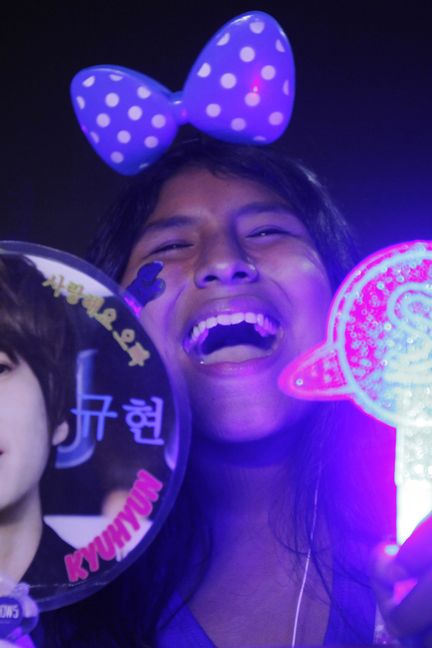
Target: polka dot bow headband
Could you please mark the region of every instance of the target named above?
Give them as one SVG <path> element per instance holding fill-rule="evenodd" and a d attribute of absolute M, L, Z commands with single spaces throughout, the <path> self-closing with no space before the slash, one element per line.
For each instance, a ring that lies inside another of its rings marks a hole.
<path fill-rule="evenodd" d="M 269 144 L 279 138 L 287 127 L 292 112 L 294 97 L 294 65 L 292 51 L 286 35 L 274 18 L 264 12 L 251 12 L 237 17 L 221 28 L 205 47 L 190 71 L 183 91 L 174 93 L 146 75 L 122 67 L 96 66 L 82 70 L 72 79 L 71 90 L 73 105 L 82 130 L 97 153 L 114 170 L 123 175 L 134 175 L 154 162 L 173 142 L 179 125 L 189 122 L 198 129 L 217 139 L 239 143 Z"/>

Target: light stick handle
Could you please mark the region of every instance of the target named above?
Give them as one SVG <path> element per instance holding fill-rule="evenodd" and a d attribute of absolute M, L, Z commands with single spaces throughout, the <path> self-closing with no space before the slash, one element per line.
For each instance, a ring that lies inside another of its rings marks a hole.
<path fill-rule="evenodd" d="M 432 512 L 432 428 L 398 427 L 396 441 L 395 482 L 397 489 L 397 540 L 400 545 L 408 538 L 419 523 Z"/>

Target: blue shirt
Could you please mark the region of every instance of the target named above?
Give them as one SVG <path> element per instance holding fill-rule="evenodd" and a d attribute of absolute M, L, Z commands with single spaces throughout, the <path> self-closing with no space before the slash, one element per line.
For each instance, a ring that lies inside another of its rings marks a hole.
<path fill-rule="evenodd" d="M 370 588 L 340 573 L 335 572 L 333 580 L 332 597 L 328 624 L 324 640 L 324 645 L 369 645 L 373 643 L 376 609 L 375 598 Z M 210 648 L 216 648 L 214 644 L 194 617 L 187 605 L 184 605 L 179 595 L 174 595 L 171 600 L 162 618 L 167 619 L 173 614 L 172 618 L 158 632 L 155 648 Z"/>

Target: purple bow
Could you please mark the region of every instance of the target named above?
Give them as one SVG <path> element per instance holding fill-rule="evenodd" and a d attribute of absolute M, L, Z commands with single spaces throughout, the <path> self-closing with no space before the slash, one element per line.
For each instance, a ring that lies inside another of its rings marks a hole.
<path fill-rule="evenodd" d="M 274 18 L 264 12 L 251 12 L 240 16 L 227 23 L 208 43 L 191 69 L 183 91 L 174 93 L 147 76 L 122 67 L 98 66 L 84 69 L 75 76 L 70 87 L 74 108 L 84 134 L 100 157 L 117 172 L 126 175 L 134 175 L 155 161 L 172 143 L 179 125 L 189 122 L 200 130 L 217 139 L 239 143 L 267 144 L 279 138 L 287 127 L 293 108 L 295 79 L 293 55 L 287 37 Z"/>

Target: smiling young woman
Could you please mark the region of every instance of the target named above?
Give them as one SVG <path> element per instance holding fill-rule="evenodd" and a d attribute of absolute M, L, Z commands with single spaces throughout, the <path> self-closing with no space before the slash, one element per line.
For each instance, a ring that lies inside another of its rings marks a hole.
<path fill-rule="evenodd" d="M 142 321 L 168 366 L 175 366 L 185 377 L 192 407 L 194 426 L 198 434 L 233 440 L 252 440 L 282 430 L 297 420 L 306 404 L 285 397 L 277 388 L 277 378 L 287 362 L 322 339 L 331 290 L 325 269 L 305 226 L 278 194 L 253 181 L 232 177 L 219 177 L 204 169 L 188 169 L 168 180 L 161 191 L 157 205 L 146 223 L 132 252 L 122 280 L 125 286 L 133 280 L 141 264 L 157 259 L 165 263 L 161 274 L 166 286 L 165 292 L 143 310 Z"/>
<path fill-rule="evenodd" d="M 193 433 L 190 459 L 182 491 L 161 533 L 136 567 L 95 598 L 57 615 L 60 633 L 83 637 L 111 645 L 180 647 L 236 647 L 372 643 L 376 603 L 365 572 L 369 549 L 381 538 L 387 521 L 376 518 L 376 497 L 364 470 L 365 450 L 371 442 L 364 419 L 356 426 L 356 415 L 344 405 L 315 405 L 286 398 L 277 389 L 278 374 L 291 359 L 323 338 L 328 307 L 335 288 L 355 261 L 355 247 L 347 226 L 314 175 L 273 147 L 238 146 L 199 139 L 178 145 L 128 187 L 101 228 L 92 246 L 91 260 L 125 286 L 134 281 L 140 268 L 154 259 L 163 263 L 164 292 L 143 308 L 141 319 L 168 367 L 185 380 L 192 411 Z M 84 628 L 77 618 L 84 612 L 94 619 Z M 106 614 L 112 605 L 117 612 Z"/>

